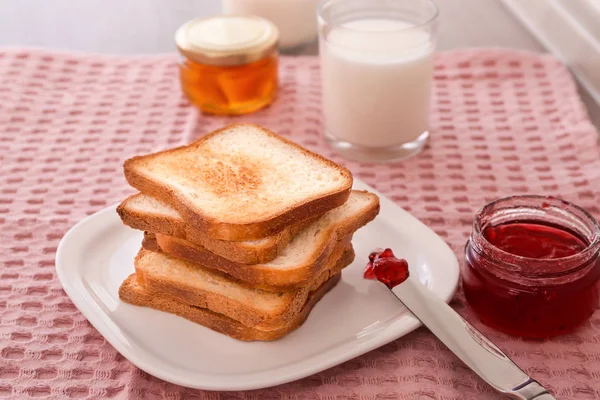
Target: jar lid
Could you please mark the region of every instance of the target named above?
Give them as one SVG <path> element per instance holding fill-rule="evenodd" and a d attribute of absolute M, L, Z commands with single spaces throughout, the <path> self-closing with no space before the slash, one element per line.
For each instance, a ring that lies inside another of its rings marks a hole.
<path fill-rule="evenodd" d="M 260 17 L 248 16 L 227 15 L 196 19 L 188 22 L 179 28 L 175 36 L 175 41 L 180 52 L 188 58 L 202 64 L 229 66 L 246 64 L 264 58 L 276 50 L 279 37 L 279 31 L 273 23 Z"/>

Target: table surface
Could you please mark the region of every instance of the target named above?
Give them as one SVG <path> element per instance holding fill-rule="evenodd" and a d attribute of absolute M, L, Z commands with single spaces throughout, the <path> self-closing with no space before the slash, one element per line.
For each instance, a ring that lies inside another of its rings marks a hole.
<path fill-rule="evenodd" d="M 229 117 L 199 115 L 182 97 L 172 54 L 155 57 L 112 57 L 16 50 L 3 50 L 0 65 L 0 112 L 0 138 L 0 398 L 12 393 L 15 400 L 34 396 L 46 399 L 88 398 L 137 399 L 276 399 L 376 399 L 500 400 L 484 382 L 478 379 L 425 329 L 304 380 L 261 392 L 241 393 L 213 393 L 188 390 L 154 378 L 134 367 L 100 336 L 66 296 L 54 273 L 54 256 L 63 234 L 80 219 L 119 201 L 133 192 L 123 177 L 122 162 L 132 156 L 187 143 L 233 120 Z M 318 62 L 317 57 L 282 58 L 281 79 L 284 84 L 274 105 L 254 114 L 234 118 L 238 122 L 255 122 L 269 127 L 301 145 L 340 163 L 431 228 L 451 246 L 460 261 L 476 209 L 503 195 L 544 193 L 573 201 L 600 218 L 600 156 L 596 129 L 590 124 L 568 70 L 550 55 L 510 50 L 468 49 L 439 53 L 434 79 L 431 130 L 435 138 L 419 157 L 383 166 L 341 160 L 322 138 Z M 481 324 L 459 289 L 451 306 L 561 399 L 600 399 L 600 311 L 574 333 L 539 343 L 505 335 Z M 91 272 L 87 284 L 112 310 L 115 292 L 104 293 Z"/>
<path fill-rule="evenodd" d="M 173 32 L 184 22 L 195 17 L 219 13 L 221 0 L 178 0 L 174 2 L 162 0 L 87 0 L 83 3 L 70 0 L 49 0 L 41 2 L 37 0 L 0 0 L 0 46 L 10 46 L 21 45 L 34 47 L 57 48 L 93 52 L 126 54 L 139 53 L 158 53 L 174 51 Z M 544 47 L 532 36 L 498 0 L 436 0 L 440 8 L 440 51 L 464 47 L 508 47 L 534 51 L 545 51 Z M 580 88 L 581 94 L 596 127 L 600 127 L 600 107 Z M 317 54 L 316 44 L 304 48 L 304 54 Z"/>
<path fill-rule="evenodd" d="M 130 393 L 132 398 L 144 398 L 145 391 L 159 394 L 154 398 L 197 398 L 198 394 L 154 379 L 132 367 L 110 347 L 67 300 L 53 276 L 53 254 L 62 235 L 75 221 L 125 196 L 126 190 L 118 160 L 156 148 L 184 143 L 224 123 L 225 119 L 209 118 L 200 121 L 190 107 L 182 107 L 174 78 L 146 88 L 147 70 L 143 61 L 128 64 L 122 92 L 114 89 L 113 68 L 91 60 L 71 62 L 69 68 L 51 68 L 39 74 L 32 72 L 43 58 L 40 54 L 22 60 L 14 56 L 5 66 L 5 79 L 0 82 L 0 98 L 10 113 L 1 113 L 0 176 L 8 176 L 0 190 L 0 206 L 0 263 L 13 269 L 2 272 L 3 324 L 1 362 L 11 361 L 0 376 L 0 395 L 11 385 L 18 394 L 81 393 L 82 388 L 100 394 Z M 597 152 L 593 130 L 587 123 L 571 90 L 569 75 L 551 59 L 545 57 L 551 90 L 532 90 L 520 95 L 527 102 L 544 105 L 542 111 L 568 117 L 549 120 L 541 113 L 533 113 L 526 119 L 507 111 L 516 109 L 517 85 L 510 84 L 506 102 L 474 95 L 500 83 L 478 79 L 448 88 L 441 84 L 436 96 L 449 105 L 432 114 L 441 138 L 433 142 L 428 158 L 387 168 L 354 165 L 351 169 L 439 233 L 460 254 L 475 210 L 498 193 L 546 193 L 568 198 L 599 217 Z M 218 0 L 89 0 L 77 2 L 66 0 L 0 0 L 0 46 L 29 46 L 122 54 L 172 52 L 172 33 L 184 20 L 219 11 Z M 330 390 L 351 392 L 357 383 L 386 398 L 399 391 L 413 394 L 403 398 L 496 398 L 482 382 L 474 379 L 430 334 L 421 329 L 408 340 L 399 341 L 312 378 L 274 390 L 286 398 L 312 398 L 322 386 L 320 397 L 335 397 Z M 556 390 L 560 398 L 598 398 L 599 355 L 596 337 L 600 324 L 598 312 L 580 333 L 566 336 L 533 351 L 530 342 L 508 338 L 483 327 L 485 333 L 521 365 Z M 497 0 L 439 0 L 441 11 L 441 50 L 472 46 L 502 46 L 540 52 L 545 50 Z M 283 95 L 293 106 L 282 101 L 258 115 L 273 120 L 274 127 L 329 157 L 334 157 L 326 145 L 314 139 L 320 110 L 300 105 L 313 103 L 316 99 L 306 82 L 312 75 L 299 72 L 300 79 L 289 79 L 297 66 L 282 69 L 293 88 Z M 476 320 L 460 293 L 452 305 L 470 320 Z M 451 55 L 441 54 L 454 74 L 470 77 Z M 496 118 L 470 118 L 471 101 Z M 173 72 L 168 56 L 153 73 L 162 76 Z M 599 127 L 600 113 L 587 96 L 581 95 Z M 92 126 L 84 136 L 70 124 L 79 121 Z M 496 133 L 512 129 L 522 135 L 493 134 L 486 137 L 481 132 Z M 543 92 L 560 94 L 546 101 L 538 96 Z M 528 75 L 515 82 L 523 88 Z M 520 146 L 527 150 L 521 155 L 513 149 Z M 83 72 L 91 83 L 80 83 Z M 315 46 L 306 49 L 306 54 L 315 54 Z M 317 61 L 308 58 L 297 63 L 306 64 Z M 459 396 L 477 391 L 477 397 Z M 137 104 L 153 105 L 151 111 Z M 379 366 L 388 368 L 376 376 Z M 32 229 L 30 220 L 41 222 Z M 368 371 L 362 378 L 355 371 Z M 127 108 L 112 107 L 115 102 Z M 402 360 L 396 353 L 402 347 Z"/>

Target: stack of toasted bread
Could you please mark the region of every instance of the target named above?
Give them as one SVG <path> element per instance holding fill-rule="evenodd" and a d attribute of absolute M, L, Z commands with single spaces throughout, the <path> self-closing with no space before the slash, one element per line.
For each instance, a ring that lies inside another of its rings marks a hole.
<path fill-rule="evenodd" d="M 142 247 L 135 260 L 135 273 L 128 277 L 120 288 L 120 297 L 126 302 L 175 314 L 240 340 L 275 340 L 300 326 L 318 301 L 340 280 L 342 269 L 352 263 L 354 255 L 351 239 L 354 232 L 374 218 L 379 210 L 379 199 L 372 193 L 352 190 L 352 175 L 348 170 L 256 125 L 235 124 L 216 131 L 186 146 L 127 160 L 124 165 L 126 180 L 141 193 L 128 197 L 117 209 L 125 225 L 145 232 Z"/>

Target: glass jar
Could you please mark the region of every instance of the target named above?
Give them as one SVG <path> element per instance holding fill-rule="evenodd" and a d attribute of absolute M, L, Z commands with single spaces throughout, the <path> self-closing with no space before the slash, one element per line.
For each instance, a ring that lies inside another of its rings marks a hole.
<path fill-rule="evenodd" d="M 535 196 L 518 196 L 497 200 L 485 206 L 475 216 L 472 233 L 466 245 L 462 276 L 464 293 L 469 304 L 484 323 L 503 332 L 526 337 L 545 338 L 569 332 L 588 319 L 598 306 L 598 294 L 597 283 L 600 276 L 600 227 L 595 219 L 580 207 L 553 197 Z"/>
<path fill-rule="evenodd" d="M 177 31 L 175 39 L 178 48 L 183 57 L 180 66 L 180 77 L 182 90 L 191 103 L 207 114 L 236 115 L 249 113 L 265 107 L 274 100 L 278 86 L 278 59 L 277 44 L 279 35 L 276 26 L 267 20 L 251 16 L 219 16 L 202 19 L 193 20 L 185 24 Z"/>
<path fill-rule="evenodd" d="M 223 11 L 228 14 L 255 15 L 271 20 L 278 28 L 280 33 L 280 48 L 284 51 L 294 51 L 302 46 L 315 40 L 317 36 L 317 28 L 316 9 L 320 0 L 223 0 Z"/>

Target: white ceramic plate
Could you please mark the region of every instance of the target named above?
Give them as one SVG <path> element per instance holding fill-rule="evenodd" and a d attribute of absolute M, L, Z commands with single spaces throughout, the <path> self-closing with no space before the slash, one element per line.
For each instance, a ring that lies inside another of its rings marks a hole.
<path fill-rule="evenodd" d="M 142 234 L 123 225 L 112 206 L 86 218 L 71 228 L 59 245 L 56 258 L 57 274 L 67 294 L 96 329 L 125 357 L 141 369 L 161 379 L 187 387 L 211 390 L 241 390 L 263 388 L 297 380 L 344 362 L 390 342 L 412 331 L 421 324 L 409 313 L 385 287 L 377 282 L 364 280 L 362 275 L 369 253 L 378 247 L 391 247 L 398 256 L 408 259 L 411 274 L 416 276 L 441 298 L 448 302 L 457 287 L 459 272 L 457 259 L 445 242 L 426 226 L 379 193 L 381 200 L 381 212 L 377 218 L 355 234 L 353 242 L 357 260 L 344 271 L 342 281 L 318 303 L 305 323 L 298 329 L 282 339 L 272 342 L 240 342 L 176 316 L 123 303 L 118 296 L 118 289 L 122 281 L 134 271 L 133 259 L 140 246 Z M 355 180 L 355 188 L 376 192 L 363 182 Z"/>

